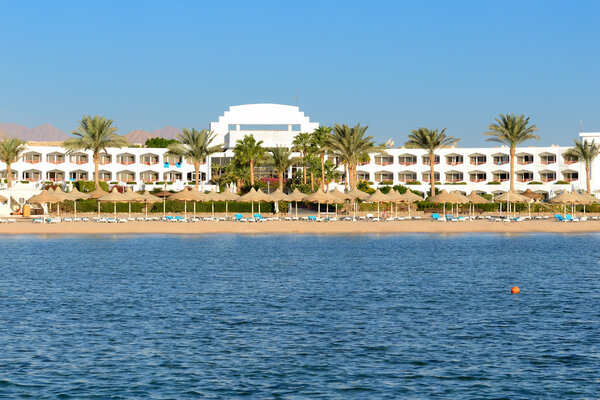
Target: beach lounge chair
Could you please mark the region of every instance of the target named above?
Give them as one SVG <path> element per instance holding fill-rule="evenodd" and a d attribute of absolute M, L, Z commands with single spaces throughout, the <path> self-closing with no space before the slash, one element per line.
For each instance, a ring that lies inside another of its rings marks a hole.
<path fill-rule="evenodd" d="M 248 222 L 248 219 L 243 217 L 243 215 L 238 213 L 235 214 L 235 219 L 239 222 Z"/>
<path fill-rule="evenodd" d="M 82 220 L 80 221 L 85 222 L 90 222 L 90 219 L 88 217 L 84 217 L 80 219 Z"/>
<path fill-rule="evenodd" d="M 263 222 L 267 219 L 264 219 L 260 213 L 255 213 L 254 215 L 254 219 L 258 222 Z"/>
<path fill-rule="evenodd" d="M 112 218 L 106 218 L 106 221 L 104 222 L 111 223 L 117 223 L 117 219 L 110 217 Z"/>
<path fill-rule="evenodd" d="M 555 214 L 554 217 L 557 221 L 562 222 L 566 221 L 565 220 L 562 216 L 562 215 L 559 214 Z"/>
<path fill-rule="evenodd" d="M 48 218 L 47 221 L 47 223 L 57 223 L 61 222 L 61 219 L 59 218 Z"/>
<path fill-rule="evenodd" d="M 438 221 L 442 219 L 441 218 L 440 214 L 436 213 L 434 213 L 432 214 L 432 218 L 434 221 Z"/>
<path fill-rule="evenodd" d="M 307 218 L 309 222 L 318 222 L 322 221 L 321 219 L 316 217 L 317 216 L 308 216 Z"/>
<path fill-rule="evenodd" d="M 579 220 L 579 218 L 576 218 L 569 214 L 567 214 L 564 219 L 566 220 L 564 221 L 573 222 L 578 222 Z"/>
<path fill-rule="evenodd" d="M 43 223 L 43 218 L 34 218 L 32 222 L 35 223 L 41 223 L 39 224 Z M 2 220 L 5 222 L 7 222 L 7 220 Z"/>
<path fill-rule="evenodd" d="M 172 216 L 164 216 L 163 219 L 163 221 L 170 222 L 174 222 L 174 217 Z"/>
<path fill-rule="evenodd" d="M 187 219 L 181 216 L 175 216 L 174 218 L 175 222 L 187 222 Z"/>

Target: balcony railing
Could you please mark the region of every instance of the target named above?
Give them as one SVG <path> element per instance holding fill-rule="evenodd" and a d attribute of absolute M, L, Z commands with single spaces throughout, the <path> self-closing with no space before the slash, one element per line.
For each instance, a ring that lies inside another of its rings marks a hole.
<path fill-rule="evenodd" d="M 463 161 L 449 161 L 448 160 L 447 165 L 453 165 L 451 166 L 463 164 Z"/>
<path fill-rule="evenodd" d="M 496 165 L 504 165 L 509 163 L 511 161 L 507 160 L 495 160 L 494 163 Z"/>
<path fill-rule="evenodd" d="M 579 178 L 577 177 L 568 177 L 570 178 L 565 178 L 565 181 L 570 182 L 578 181 Z"/>
<path fill-rule="evenodd" d="M 153 165 L 158 164 L 158 161 L 142 161 L 142 164 L 147 165 Z"/>
<path fill-rule="evenodd" d="M 145 183 L 147 183 L 156 182 L 160 180 L 157 178 L 150 178 L 152 179 L 145 178 L 140 179 Z"/>
<path fill-rule="evenodd" d="M 61 164 L 65 162 L 64 160 L 47 160 L 48 163 L 55 164 Z"/>
<path fill-rule="evenodd" d="M 416 164 L 416 161 L 411 161 L 413 162 L 404 161 L 406 162 L 399 162 L 400 165 L 409 166 L 407 165 L 412 165 Z"/>
<path fill-rule="evenodd" d="M 487 179 L 477 178 L 470 178 L 470 182 L 478 183 L 481 182 L 485 181 Z"/>
<path fill-rule="evenodd" d="M 130 165 L 135 163 L 135 161 L 125 160 L 121 160 L 116 163 L 120 164 L 125 165 Z"/>
<path fill-rule="evenodd" d="M 576 160 L 565 160 L 564 163 L 568 165 L 573 164 L 579 162 Z"/>
<path fill-rule="evenodd" d="M 496 181 L 502 182 L 509 181 L 509 178 L 501 178 L 497 177 L 493 179 Z"/>
<path fill-rule="evenodd" d="M 532 159 L 531 161 L 521 160 L 516 162 L 518 163 L 516 164 L 523 165 L 531 164 L 533 163 Z"/>
<path fill-rule="evenodd" d="M 523 178 L 517 178 L 517 180 L 518 182 L 525 183 L 533 180 L 533 178 L 527 178 L 521 177 Z"/>
<path fill-rule="evenodd" d="M 473 165 L 480 165 L 485 164 L 485 161 L 471 161 L 470 164 Z"/>
<path fill-rule="evenodd" d="M 555 177 L 541 177 L 541 181 L 544 182 L 551 182 L 557 180 L 557 178 Z"/>
<path fill-rule="evenodd" d="M 465 179 L 461 178 L 446 178 L 446 182 L 449 183 L 454 183 L 461 182 Z"/>
<path fill-rule="evenodd" d="M 24 163 L 35 164 L 39 163 L 42 161 L 39 159 L 30 159 L 28 160 L 26 159 L 22 161 L 26 162 Z"/>
<path fill-rule="evenodd" d="M 380 161 L 376 161 L 375 163 L 376 165 L 385 166 L 393 164 L 393 162 L 386 162 Z"/>
<path fill-rule="evenodd" d="M 555 158 L 554 160 L 542 159 L 541 162 L 542 165 L 546 165 L 551 164 L 557 163 L 556 162 Z"/>

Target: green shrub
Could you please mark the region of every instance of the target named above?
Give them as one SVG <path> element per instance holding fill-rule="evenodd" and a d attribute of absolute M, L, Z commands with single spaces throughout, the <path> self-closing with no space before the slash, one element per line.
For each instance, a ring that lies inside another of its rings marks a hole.
<path fill-rule="evenodd" d="M 174 183 L 172 181 L 168 181 L 166 182 L 168 185 L 172 185 Z"/>
<path fill-rule="evenodd" d="M 166 183 L 163 181 L 157 181 L 159 182 L 155 182 L 154 184 L 159 185 L 163 185 Z"/>
<path fill-rule="evenodd" d="M 138 184 L 137 183 L 136 181 L 128 181 L 127 184 L 134 185 Z"/>
<path fill-rule="evenodd" d="M 529 185 L 541 185 L 544 183 L 537 181 L 532 181 L 527 184 Z"/>
<path fill-rule="evenodd" d="M 78 191 L 83 192 L 91 192 L 95 190 L 95 185 L 94 181 L 74 181 L 73 185 Z M 100 188 L 108 192 L 109 188 L 109 187 L 107 183 L 103 181 L 99 181 Z"/>
<path fill-rule="evenodd" d="M 486 184 L 491 185 L 499 185 L 502 183 L 498 181 L 491 181 Z"/>
<path fill-rule="evenodd" d="M 371 194 L 375 192 L 375 189 L 371 187 L 372 182 L 363 181 L 359 181 L 356 187 L 357 189 L 367 193 Z"/>
<path fill-rule="evenodd" d="M 422 183 L 419 181 L 409 181 L 404 184 L 408 185 L 419 185 Z"/>
<path fill-rule="evenodd" d="M 393 181 L 384 181 L 380 182 L 380 185 L 392 185 L 393 183 Z"/>
<path fill-rule="evenodd" d="M 120 182 L 114 181 L 108 182 L 112 185 L 116 185 Z"/>
<path fill-rule="evenodd" d="M 448 182 L 444 184 L 451 185 L 465 185 L 468 183 L 464 182 Z"/>
<path fill-rule="evenodd" d="M 24 184 L 28 184 L 31 182 L 27 180 L 23 180 L 21 181 L 20 182 L 20 183 Z"/>
<path fill-rule="evenodd" d="M 560 180 L 555 183 L 561 185 L 566 185 L 570 184 L 569 182 L 561 180 Z"/>

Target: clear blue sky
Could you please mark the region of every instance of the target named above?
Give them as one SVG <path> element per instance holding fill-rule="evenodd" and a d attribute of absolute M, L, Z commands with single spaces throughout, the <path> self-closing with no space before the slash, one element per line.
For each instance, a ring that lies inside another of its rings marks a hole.
<path fill-rule="evenodd" d="M 70 133 L 83 113 L 100 114 L 113 118 L 122 135 L 133 129 L 151 130 L 167 126 L 205 128 L 231 105 L 261 102 L 294 104 L 296 92 L 301 109 L 315 121 L 326 124 L 362 122 L 380 142 L 392 137 L 398 145 L 404 142 L 409 131 L 418 127 L 447 128 L 449 134 L 462 138 L 460 146 L 479 146 L 485 142 L 481 134 L 498 113 L 526 113 L 540 129 L 541 144 L 570 144 L 577 133 L 581 118 L 584 130 L 600 131 L 600 1 L 409 1 L 405 2 L 347 1 L 85 1 L 3 2 L 0 29 L 0 121 L 18 123 L 31 127 L 48 122 Z"/>

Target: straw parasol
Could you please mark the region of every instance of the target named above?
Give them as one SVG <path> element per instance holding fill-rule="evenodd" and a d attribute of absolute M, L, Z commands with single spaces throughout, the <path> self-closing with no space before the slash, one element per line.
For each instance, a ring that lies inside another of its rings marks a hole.
<path fill-rule="evenodd" d="M 582 200 L 578 196 L 573 194 L 572 192 L 570 193 L 565 190 L 563 190 L 563 192 L 558 195 L 553 197 L 549 199 L 549 202 L 553 204 L 563 204 L 564 208 L 564 212 L 566 213 L 566 205 L 569 204 L 577 204 L 577 203 Z"/>
<path fill-rule="evenodd" d="M 305 201 L 318 204 L 318 217 L 320 217 L 320 207 L 321 203 L 326 203 L 324 204 L 333 203 L 338 199 L 333 195 L 328 195 L 325 193 L 319 188 L 317 191 L 311 194 L 307 195 L 304 199 Z"/>
<path fill-rule="evenodd" d="M 31 197 L 28 201 L 28 203 L 34 203 L 43 205 L 44 204 L 50 204 L 57 203 L 61 200 L 53 194 L 45 190 L 42 190 L 42 192 L 38 194 Z"/>
<path fill-rule="evenodd" d="M 101 202 L 106 202 L 113 203 L 114 205 L 114 216 L 116 219 L 116 203 L 127 203 L 131 201 L 129 197 L 124 194 L 118 192 L 118 190 L 114 186 L 112 190 L 112 191 L 104 196 L 99 198 L 98 201 Z"/>
<path fill-rule="evenodd" d="M 144 202 L 145 200 L 144 196 L 143 196 L 132 190 L 128 190 L 127 192 L 122 193 L 130 199 L 128 210 L 129 218 L 131 218 L 131 202 Z"/>
<path fill-rule="evenodd" d="M 449 193 L 444 189 L 437 194 L 432 196 L 428 199 L 429 202 L 438 203 L 443 203 L 443 212 L 445 216 L 445 207 L 446 203 L 452 204 L 458 204 L 463 202 L 463 199 L 451 193 Z"/>
<path fill-rule="evenodd" d="M 218 194 L 221 201 L 225 201 L 226 208 L 225 212 L 225 216 L 227 219 L 228 215 L 228 202 L 231 201 L 236 201 L 239 196 L 239 195 L 228 190 L 225 191 Z"/>
<path fill-rule="evenodd" d="M 451 192 L 450 193 L 459 199 L 461 204 L 466 204 L 470 202 L 470 200 L 467 196 L 463 195 L 460 191 L 456 190 L 455 190 Z"/>
<path fill-rule="evenodd" d="M 219 201 L 222 199 L 221 198 L 220 194 L 216 192 L 214 188 L 207 194 L 205 194 L 206 199 L 211 201 L 211 215 L 214 219 L 214 201 Z"/>
<path fill-rule="evenodd" d="M 48 191 L 60 200 L 59 201 L 57 205 L 57 215 L 61 216 L 60 215 L 60 203 L 66 201 L 64 200 L 69 200 L 69 199 L 65 192 L 63 192 L 60 186 L 56 186 L 58 187 L 52 191 L 52 188 Z"/>
<path fill-rule="evenodd" d="M 154 196 L 161 198 L 162 198 L 163 204 L 163 217 L 165 217 L 166 213 L 166 199 L 174 193 L 167 191 L 162 190 L 164 191 L 159 191 L 159 192 L 154 194 Z"/>
<path fill-rule="evenodd" d="M 353 189 L 346 193 L 346 195 L 349 199 L 354 200 L 358 199 L 363 201 L 367 199 L 369 196 L 369 194 L 360 190 L 356 188 Z"/>
<path fill-rule="evenodd" d="M 489 200 L 484 197 L 479 195 L 474 191 L 472 191 L 467 197 L 471 203 L 478 204 L 482 204 L 489 203 Z"/>
<path fill-rule="evenodd" d="M 337 197 L 342 201 L 349 200 L 351 200 L 351 196 L 348 196 L 348 193 L 340 191 L 337 187 L 332 190 L 328 192 Z"/>
<path fill-rule="evenodd" d="M 522 195 L 528 197 L 533 200 L 536 201 L 538 201 L 544 198 L 544 196 L 540 194 L 534 192 L 529 188 L 524 192 L 523 191 Z"/>
<path fill-rule="evenodd" d="M 7 198 L 1 195 L 0 196 L 0 202 L 7 202 L 8 200 Z"/>
<path fill-rule="evenodd" d="M 90 194 L 88 193 L 84 193 L 80 192 L 77 188 L 73 188 L 72 192 L 65 193 L 66 200 L 69 200 L 73 201 L 74 207 L 74 213 L 75 219 L 77 216 L 77 200 L 90 198 Z"/>
<path fill-rule="evenodd" d="M 89 197 L 93 199 L 98 199 L 106 195 L 108 192 L 105 191 L 98 186 L 94 191 L 88 193 Z"/>
<path fill-rule="evenodd" d="M 531 198 L 520 194 L 514 190 L 509 190 L 509 191 L 498 196 L 493 200 L 496 202 L 503 202 L 518 203 L 522 203 L 531 202 Z"/>
<path fill-rule="evenodd" d="M 385 202 L 392 202 L 392 198 L 386 194 L 382 193 L 378 188 L 374 193 L 369 196 L 365 201 L 371 203 L 376 202 L 377 204 L 377 214 L 379 217 L 380 211 L 380 203 Z"/>
<path fill-rule="evenodd" d="M 162 199 L 158 197 L 151 194 L 146 190 L 141 196 L 145 199 L 142 201 L 146 204 L 145 213 L 147 219 L 148 217 L 148 204 L 152 204 L 157 203 L 163 201 Z"/>
<path fill-rule="evenodd" d="M 237 198 L 236 201 L 241 202 L 252 202 L 252 212 L 254 215 L 254 202 L 259 202 L 259 214 L 260 212 L 260 201 L 270 201 L 270 197 L 259 189 L 258 191 L 253 188 L 253 186 L 249 192 Z"/>
<path fill-rule="evenodd" d="M 398 208 L 397 204 L 400 203 L 408 203 L 408 201 L 406 197 L 392 188 L 388 193 L 387 196 L 389 197 L 390 201 L 390 202 L 394 204 L 395 211 L 395 215 L 397 218 L 398 214 Z M 410 205 L 409 207 L 409 215 L 410 213 Z"/>
<path fill-rule="evenodd" d="M 188 219 L 187 218 L 187 201 L 196 201 L 197 196 L 189 190 L 185 189 L 182 190 L 182 191 L 172 194 L 168 197 L 169 200 L 174 201 L 183 201 L 184 203 L 184 218 Z"/>
<path fill-rule="evenodd" d="M 290 200 L 288 195 L 283 192 L 278 188 L 277 190 L 270 194 L 269 195 L 272 201 L 284 201 L 289 202 Z"/>
<path fill-rule="evenodd" d="M 303 201 L 303 200 L 306 195 L 299 191 L 296 187 L 293 192 L 287 195 L 290 200 L 295 202 L 296 214 L 296 219 L 298 216 L 298 201 Z"/>

